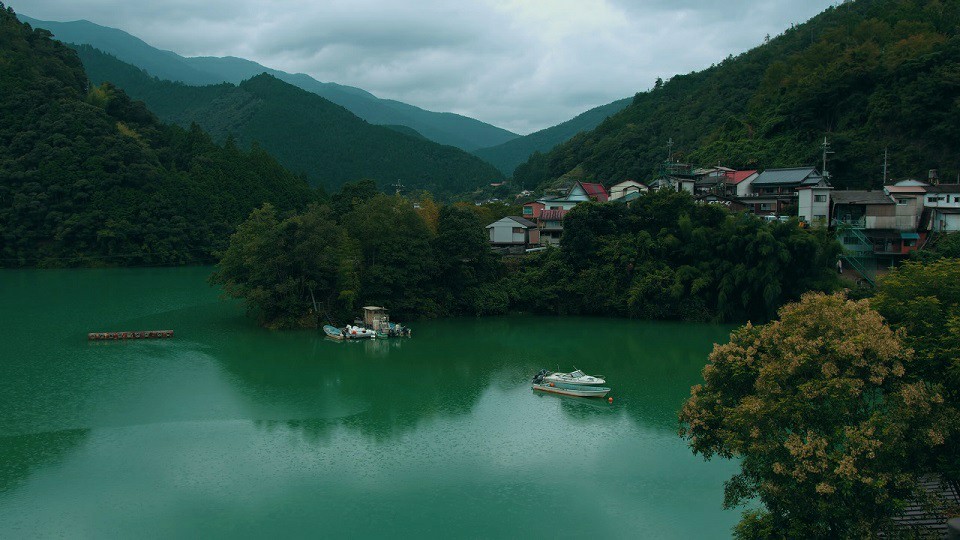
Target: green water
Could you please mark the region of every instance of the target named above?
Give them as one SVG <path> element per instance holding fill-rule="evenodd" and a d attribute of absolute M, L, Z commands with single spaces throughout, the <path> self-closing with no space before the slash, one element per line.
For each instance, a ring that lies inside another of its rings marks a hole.
<path fill-rule="evenodd" d="M 722 484 L 737 468 L 727 461 L 702 462 L 676 435 L 676 411 L 695 382 L 713 342 L 725 339 L 730 328 L 702 325 L 649 323 L 621 320 L 517 317 L 413 322 L 413 339 L 347 343 L 332 342 L 311 331 L 273 333 L 256 327 L 235 303 L 223 301 L 204 281 L 209 269 L 0 271 L 0 537 L 296 537 L 330 535 L 358 537 L 506 537 L 725 538 L 740 514 L 721 510 Z M 570 370 L 575 366 L 607 377 L 615 403 L 532 393 L 528 380 L 541 367 Z M 86 342 L 86 331 L 174 329 L 174 340 L 130 342 Z"/>

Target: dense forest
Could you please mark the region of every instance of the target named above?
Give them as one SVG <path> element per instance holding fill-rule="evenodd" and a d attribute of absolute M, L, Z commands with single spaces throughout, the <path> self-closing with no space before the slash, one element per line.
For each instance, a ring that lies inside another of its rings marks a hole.
<path fill-rule="evenodd" d="M 163 120 L 186 126 L 195 122 L 221 142 L 231 135 L 242 145 L 257 142 L 289 169 L 306 174 L 309 180 L 333 191 L 346 182 L 366 178 L 375 179 L 384 190 L 398 181 L 410 189 L 425 189 L 442 196 L 472 191 L 476 188 L 502 179 L 503 175 L 489 164 L 457 148 L 445 146 L 386 127 L 368 124 L 339 105 L 266 74 L 261 74 L 236 86 L 228 83 L 208 86 L 193 86 L 157 79 L 136 68 L 88 46 L 79 46 L 78 52 L 90 79 L 96 84 L 109 81 L 142 101 Z"/>
<path fill-rule="evenodd" d="M 418 205 L 402 197 L 377 194 L 375 186 L 361 182 L 348 184 L 325 205 L 314 205 L 305 213 L 283 217 L 269 205 L 255 211 L 233 237 L 213 279 L 233 296 L 244 299 L 263 324 L 276 327 L 305 326 L 348 321 L 360 304 L 386 305 L 401 318 L 464 314 L 501 314 L 509 311 L 564 315 L 603 315 L 665 320 L 721 321 L 770 320 L 783 303 L 797 299 L 808 290 L 831 290 L 838 285 L 834 267 L 840 248 L 829 233 L 801 229 L 794 223 L 765 223 L 753 215 L 732 213 L 718 206 L 697 204 L 689 194 L 660 191 L 643 195 L 629 206 L 615 203 L 584 203 L 569 212 L 560 246 L 521 260 L 493 257 L 489 248 L 479 209 L 472 205 Z"/>
<path fill-rule="evenodd" d="M 301 209 L 318 196 L 302 178 L 290 173 L 259 147 L 243 150 L 230 140 L 221 148 L 199 127 L 183 128 L 161 124 L 147 108 L 110 84 L 91 87 L 76 52 L 51 38 L 49 32 L 19 23 L 12 10 L 0 5 L 0 131 L 0 267 L 116 264 L 145 265 L 180 264 L 212 261 L 214 252 L 225 247 L 232 230 L 255 208 L 267 201 L 282 211 Z"/>
<path fill-rule="evenodd" d="M 756 48 L 703 71 L 657 82 L 651 91 L 637 94 L 631 105 L 590 132 L 581 134 L 546 154 L 537 154 L 515 171 L 515 180 L 527 186 L 542 184 L 572 172 L 607 184 L 626 179 L 648 180 L 668 155 L 668 140 L 674 140 L 672 159 L 702 164 L 721 164 L 743 168 L 764 168 L 817 163 L 822 139 L 829 136 L 833 151 L 830 168 L 834 184 L 841 187 L 878 187 L 884 150 L 889 148 L 891 176 L 924 178 L 928 169 L 939 169 L 942 177 L 953 179 L 960 171 L 956 143 L 960 137 L 960 3 L 940 0 L 859 0 L 838 5 Z"/>

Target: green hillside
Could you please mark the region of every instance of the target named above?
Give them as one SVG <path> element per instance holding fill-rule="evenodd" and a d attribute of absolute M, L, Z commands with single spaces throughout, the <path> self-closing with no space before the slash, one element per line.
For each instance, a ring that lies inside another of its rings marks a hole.
<path fill-rule="evenodd" d="M 268 202 L 286 210 L 300 209 L 316 197 L 303 179 L 285 170 L 262 150 L 244 151 L 229 143 L 225 148 L 215 145 L 209 135 L 195 126 L 188 130 L 161 124 L 151 112 L 111 85 L 90 88 L 77 53 L 51 38 L 49 32 L 20 24 L 13 12 L 0 5 L 0 133 L 0 266 L 120 264 L 156 265 L 212 262 L 213 252 L 225 248 L 231 233 L 252 209 Z"/>
<path fill-rule="evenodd" d="M 478 158 L 454 147 L 444 146 L 382 126 L 370 125 L 343 108 L 264 73 L 238 85 L 191 86 L 157 79 L 132 66 L 88 46 L 79 46 L 78 52 L 92 81 L 114 83 L 135 98 L 142 100 L 164 120 L 188 127 L 194 121 L 222 142 L 231 134 L 242 147 L 256 142 L 291 170 L 304 173 L 313 182 L 333 191 L 347 181 L 370 178 L 384 188 L 399 180 L 408 188 L 429 190 L 440 195 L 449 195 L 469 191 L 503 177 L 498 171 Z"/>
<path fill-rule="evenodd" d="M 463 115 L 430 111 L 397 101 L 381 99 L 362 89 L 331 83 L 320 82 L 305 74 L 292 74 L 269 68 L 249 60 L 233 57 L 183 57 L 169 51 L 160 50 L 121 30 L 102 26 L 84 20 L 68 22 L 43 21 L 20 15 L 20 19 L 34 26 L 50 30 L 56 38 L 66 43 L 87 44 L 147 71 L 151 75 L 161 79 L 193 85 L 207 85 L 225 82 L 236 84 L 260 74 L 265 73 L 323 97 L 346 108 L 361 118 L 373 124 L 408 126 L 433 141 L 470 151 L 479 148 L 497 145 L 517 137 L 514 133 Z"/>
<path fill-rule="evenodd" d="M 673 138 L 673 158 L 694 163 L 756 168 L 819 163 L 819 144 L 827 135 L 834 151 L 829 168 L 836 186 L 879 186 L 884 148 L 889 148 L 891 174 L 896 177 L 925 177 L 928 169 L 939 169 L 942 177 L 954 179 L 960 169 L 957 142 L 960 136 L 960 2 L 933 0 L 859 0 L 831 8 L 806 23 L 793 28 L 765 44 L 701 72 L 677 76 L 651 91 L 637 94 L 630 106 L 588 133 L 581 134 L 544 155 L 536 155 L 517 169 L 515 179 L 531 186 L 574 171 L 607 183 L 629 178 L 648 179 L 668 154 L 667 141 Z"/>
<path fill-rule="evenodd" d="M 497 167 L 502 172 L 507 175 L 512 175 L 517 166 L 525 162 L 536 152 L 544 153 L 582 132 L 592 130 L 607 118 L 621 111 L 631 103 L 631 98 L 626 98 L 587 111 L 563 123 L 511 140 L 499 145 L 477 150 L 473 153 Z"/>

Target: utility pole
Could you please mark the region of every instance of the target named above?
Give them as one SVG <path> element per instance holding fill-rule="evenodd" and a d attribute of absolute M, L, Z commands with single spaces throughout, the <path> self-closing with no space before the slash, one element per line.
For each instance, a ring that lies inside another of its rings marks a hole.
<path fill-rule="evenodd" d="M 397 179 L 397 183 L 392 186 L 396 188 L 396 195 L 400 195 L 401 192 L 403 188 L 400 179 Z"/>
<path fill-rule="evenodd" d="M 668 141 L 668 156 L 667 161 L 669 164 L 672 160 L 672 148 L 674 143 L 671 137 Z"/>
<path fill-rule="evenodd" d="M 829 145 L 826 135 L 821 146 L 823 153 L 823 165 L 822 176 L 829 181 L 830 176 L 827 169 L 828 155 L 834 153 L 830 148 L 830 143 Z"/>
<path fill-rule="evenodd" d="M 886 185 L 888 178 L 888 148 L 885 148 L 884 156 L 883 171 L 883 181 L 882 185 Z"/>

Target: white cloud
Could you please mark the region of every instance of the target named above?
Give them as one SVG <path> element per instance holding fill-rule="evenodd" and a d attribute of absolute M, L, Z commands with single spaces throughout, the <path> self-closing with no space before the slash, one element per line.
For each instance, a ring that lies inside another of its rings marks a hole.
<path fill-rule="evenodd" d="M 730 0 L 723 2 L 700 0 L 475 0 L 471 2 L 371 0 L 288 0 L 269 2 L 242 0 L 171 0 L 162 3 L 115 0 L 27 0 L 12 3 L 16 11 L 44 20 L 86 20 L 125 30 L 155 46 L 185 55 L 241 56 L 281 70 L 307 73 L 320 80 L 360 87 L 381 97 L 399 100 L 431 110 L 458 112 L 523 134 L 562 122 L 588 109 L 648 89 L 655 79 L 701 69 L 760 44 L 766 34 L 776 35 L 794 23 L 800 23 L 836 2 L 832 0 Z"/>

